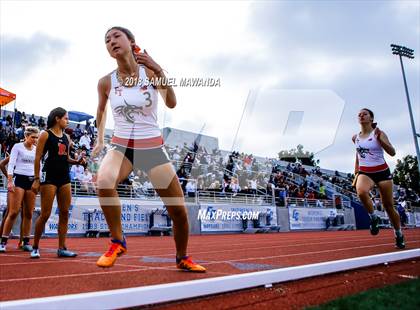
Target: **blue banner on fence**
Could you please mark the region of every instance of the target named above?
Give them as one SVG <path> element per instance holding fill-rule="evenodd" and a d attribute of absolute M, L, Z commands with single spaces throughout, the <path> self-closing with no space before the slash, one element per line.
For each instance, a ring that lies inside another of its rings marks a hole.
<path fill-rule="evenodd" d="M 104 231 L 108 231 L 108 227 L 103 213 L 99 205 L 99 200 L 95 197 L 90 198 L 73 198 L 69 213 L 68 234 L 84 234 L 87 230 Z M 152 211 L 165 209 L 161 201 L 139 203 L 139 200 L 131 199 L 121 200 L 121 212 L 122 228 L 125 233 L 147 233 L 149 229 L 149 218 Z M 57 234 L 59 210 L 55 201 L 52 212 L 44 230 L 46 234 Z"/>
<path fill-rule="evenodd" d="M 264 226 L 277 226 L 277 216 L 275 208 L 270 206 L 231 205 L 200 204 L 198 219 L 200 222 L 201 232 L 239 232 L 244 230 L 243 224 L 243 220 L 258 220 L 258 219 L 262 220 Z"/>
<path fill-rule="evenodd" d="M 326 229 L 326 219 L 329 217 L 335 217 L 337 214 L 337 210 L 334 208 L 299 208 L 289 207 L 290 230 L 311 229 Z"/>

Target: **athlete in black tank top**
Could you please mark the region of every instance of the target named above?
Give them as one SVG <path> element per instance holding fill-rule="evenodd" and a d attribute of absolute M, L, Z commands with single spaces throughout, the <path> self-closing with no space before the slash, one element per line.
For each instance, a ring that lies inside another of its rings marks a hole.
<path fill-rule="evenodd" d="M 71 144 L 70 138 L 64 133 L 64 129 L 68 126 L 68 115 L 66 110 L 62 108 L 56 108 L 50 112 L 48 118 L 47 131 L 42 132 L 38 141 L 37 150 L 35 158 L 35 175 L 32 190 L 37 193 L 40 189 L 41 195 L 41 213 L 36 222 L 33 245 L 33 250 L 31 253 L 31 258 L 40 258 L 39 244 L 43 231 L 51 213 L 55 197 L 58 205 L 57 210 L 59 214 L 58 229 L 58 240 L 59 246 L 57 253 L 57 257 L 74 257 L 78 255 L 71 251 L 67 250 L 65 242 L 67 234 L 69 214 L 69 210 L 71 203 L 71 186 L 69 172 L 69 164 L 80 164 L 84 161 L 83 159 L 75 160 L 69 156 L 69 151 Z M 40 167 L 40 162 L 42 158 L 44 162 L 44 166 L 41 175 L 38 174 Z"/>
<path fill-rule="evenodd" d="M 68 155 L 70 142 L 69 141 L 66 134 L 63 134 L 62 137 L 59 137 L 49 130 L 47 130 L 48 134 L 48 138 L 46 142 L 44 147 L 43 158 L 43 166 L 41 180 L 41 184 L 51 184 L 57 186 L 58 189 L 63 185 L 70 183 L 69 168 Z"/>

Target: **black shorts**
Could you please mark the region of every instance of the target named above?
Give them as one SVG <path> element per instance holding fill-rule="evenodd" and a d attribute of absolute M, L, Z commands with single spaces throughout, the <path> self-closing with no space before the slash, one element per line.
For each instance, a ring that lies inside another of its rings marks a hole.
<path fill-rule="evenodd" d="M 71 182 L 69 172 L 61 172 L 63 173 L 48 171 L 44 172 L 44 170 L 41 174 L 40 183 L 42 185 L 47 185 L 45 184 L 53 185 L 57 187 L 57 189 L 64 185 L 65 185 Z"/>
<path fill-rule="evenodd" d="M 383 171 L 370 173 L 361 171 L 359 171 L 359 175 L 365 175 L 369 177 L 375 184 L 377 184 L 382 181 L 392 180 L 392 176 L 389 168 L 387 168 L 387 169 Z"/>
<path fill-rule="evenodd" d="M 21 188 L 25 190 L 31 190 L 32 184 L 34 180 L 34 176 L 29 176 L 17 174 L 14 174 L 14 183 L 15 187 L 17 187 Z"/>
<path fill-rule="evenodd" d="M 153 168 L 162 164 L 168 163 L 170 162 L 169 157 L 164 146 L 156 148 L 150 149 L 134 149 L 126 147 L 121 146 L 116 144 L 112 144 L 112 149 L 120 152 L 130 161 L 133 166 L 133 170 L 140 169 L 147 172 Z"/>

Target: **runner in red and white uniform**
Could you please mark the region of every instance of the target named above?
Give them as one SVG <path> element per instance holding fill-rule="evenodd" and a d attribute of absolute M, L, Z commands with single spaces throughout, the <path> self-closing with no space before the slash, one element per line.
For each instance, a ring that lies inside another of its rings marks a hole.
<path fill-rule="evenodd" d="M 204 272 L 205 268 L 193 262 L 187 255 L 187 249 L 189 230 L 187 214 L 183 193 L 176 174 L 163 145 L 163 138 L 157 122 L 158 91 L 162 97 L 167 107 L 172 108 L 176 107 L 176 98 L 173 88 L 165 83 L 152 85 L 146 81 L 165 77 L 162 69 L 145 51 L 141 53 L 135 42 L 134 36 L 128 29 L 120 27 L 113 27 L 106 32 L 105 41 L 108 52 L 117 62 L 117 69 L 100 79 L 98 85 L 99 100 L 96 119 L 98 130 L 97 143 L 93 151 L 94 157 L 104 148 L 104 133 L 107 101 L 109 100 L 115 125 L 112 141 L 113 149 L 108 151 L 101 164 L 97 177 L 98 195 L 112 238 L 109 250 L 98 259 L 97 265 L 101 267 L 111 267 L 115 262 L 117 257 L 127 251 L 127 245 L 123 234 L 121 220 L 121 206 L 116 188 L 118 184 L 126 178 L 133 169 L 141 169 L 146 172 L 154 187 L 164 203 L 173 222 L 173 228 L 176 247 L 176 259 L 177 267 L 184 270 L 199 272 Z"/>
<path fill-rule="evenodd" d="M 358 134 L 354 135 L 352 139 L 355 144 L 357 153 L 356 156 L 355 170 L 356 180 L 355 185 L 357 193 L 361 201 L 368 212 L 370 217 L 370 231 L 373 236 L 379 234 L 379 224 L 380 220 L 375 212 L 372 201 L 369 195 L 370 190 L 376 185 L 379 189 L 381 196 L 382 204 L 388 214 L 390 220 L 395 230 L 396 243 L 396 247 L 403 249 L 405 245 L 404 237 L 402 233 L 399 215 L 394 207 L 393 192 L 393 184 L 391 172 L 384 158 L 384 151 L 393 157 L 397 153 L 385 133 L 378 128 L 374 122 L 374 115 L 372 111 L 365 108 L 360 111 L 358 115 L 358 119 L 361 126 L 361 130 Z"/>

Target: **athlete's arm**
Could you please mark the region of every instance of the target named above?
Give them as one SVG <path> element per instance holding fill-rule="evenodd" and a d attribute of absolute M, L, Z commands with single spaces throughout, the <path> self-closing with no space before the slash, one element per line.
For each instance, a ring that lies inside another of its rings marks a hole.
<path fill-rule="evenodd" d="M 13 191 L 13 178 L 14 170 L 19 152 L 17 145 L 16 143 L 12 148 L 10 158 L 8 167 L 7 172 L 8 185 L 7 186 L 9 191 Z"/>
<path fill-rule="evenodd" d="M 159 83 L 163 85 L 159 85 L 158 83 L 157 88 L 158 90 L 167 107 L 173 109 L 176 105 L 176 98 L 174 90 L 172 86 L 167 83 Z M 166 77 L 163 71 L 164 70 L 159 71 L 161 72 L 153 73 L 153 78 L 155 79 L 166 80 Z"/>
<path fill-rule="evenodd" d="M 7 172 L 6 165 L 8 165 L 10 158 L 10 156 L 7 157 L 0 162 L 0 169 L 3 174 L 7 177 Z"/>
<path fill-rule="evenodd" d="M 354 171 L 355 176 L 358 172 L 359 170 L 359 164 L 358 155 L 356 151 L 356 153 L 355 166 Z M 357 142 L 356 141 L 357 135 L 353 135 L 352 138 L 353 143 Z"/>
<path fill-rule="evenodd" d="M 34 181 L 32 185 L 32 191 L 36 193 L 38 192 L 40 184 L 40 163 L 42 155 L 44 151 L 44 148 L 48 138 L 48 133 L 47 131 L 43 131 L 40 135 L 37 143 L 35 156 L 34 165 Z"/>
<path fill-rule="evenodd" d="M 359 171 L 359 161 L 357 153 L 356 154 L 355 167 L 354 172 L 355 176 Z"/>
<path fill-rule="evenodd" d="M 166 81 L 166 77 L 164 73 L 162 68 L 150 57 L 146 50 L 144 50 L 144 53 L 136 54 L 135 57 L 137 63 L 142 64 L 146 66 L 146 73 L 149 80 L 158 81 Z M 173 109 L 176 105 L 176 98 L 175 93 L 172 86 L 165 83 L 156 83 L 156 86 L 165 103 L 167 107 Z"/>
<path fill-rule="evenodd" d="M 386 134 L 378 128 L 376 128 L 375 131 L 375 135 L 378 141 L 384 150 L 391 156 L 395 156 L 396 152 L 395 149 L 390 142 Z"/>
<path fill-rule="evenodd" d="M 92 152 L 92 156 L 97 156 L 102 150 L 104 146 L 104 141 L 106 118 L 106 112 L 108 97 L 111 85 L 110 80 L 110 76 L 108 75 L 99 80 L 97 89 L 98 91 L 98 102 L 96 119 L 97 133 L 97 140 L 94 148 Z"/>

